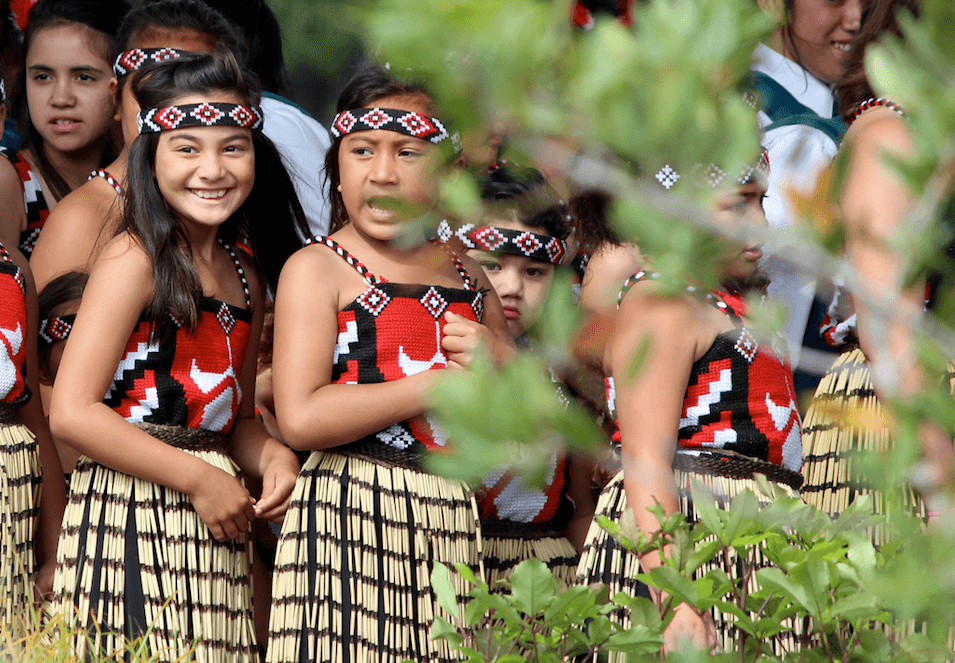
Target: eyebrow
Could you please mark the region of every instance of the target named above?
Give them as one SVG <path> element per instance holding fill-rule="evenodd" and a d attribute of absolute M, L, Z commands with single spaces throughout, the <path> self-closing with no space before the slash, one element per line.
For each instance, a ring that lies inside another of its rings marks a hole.
<path fill-rule="evenodd" d="M 183 140 L 195 142 L 201 142 L 200 138 L 192 134 L 186 133 L 177 133 L 170 136 L 170 140 Z M 221 140 L 221 142 L 229 142 L 235 140 L 244 140 L 251 141 L 251 138 L 248 134 L 238 133 L 229 136 Z"/>
<path fill-rule="evenodd" d="M 105 73 L 106 70 L 92 66 L 79 66 L 77 67 L 73 67 L 69 69 L 69 73 Z M 31 71 L 48 72 L 54 72 L 55 68 L 42 64 L 35 64 L 27 68 Z"/>

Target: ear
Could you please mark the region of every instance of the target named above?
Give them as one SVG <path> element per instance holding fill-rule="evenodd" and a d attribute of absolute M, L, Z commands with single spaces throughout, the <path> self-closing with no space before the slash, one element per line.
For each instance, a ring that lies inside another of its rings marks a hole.
<path fill-rule="evenodd" d="M 111 99 L 114 109 L 114 120 L 117 122 L 121 122 L 122 116 L 122 112 L 121 101 L 119 97 L 119 91 L 118 80 L 115 76 L 110 79 L 108 86 Z"/>

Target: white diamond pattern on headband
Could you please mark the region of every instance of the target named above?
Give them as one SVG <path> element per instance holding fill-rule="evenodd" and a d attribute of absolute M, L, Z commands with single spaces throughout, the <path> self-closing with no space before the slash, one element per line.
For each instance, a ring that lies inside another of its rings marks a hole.
<path fill-rule="evenodd" d="M 655 177 L 662 186 L 668 190 L 677 183 L 681 176 L 669 165 L 666 165 L 658 171 Z"/>

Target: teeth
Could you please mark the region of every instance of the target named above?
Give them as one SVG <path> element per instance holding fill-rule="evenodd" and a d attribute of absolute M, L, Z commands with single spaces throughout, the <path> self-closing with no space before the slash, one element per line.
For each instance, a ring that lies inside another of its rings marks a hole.
<path fill-rule="evenodd" d="M 56 121 L 55 119 L 55 124 L 71 124 L 75 122 L 73 120 L 61 119 L 57 119 Z"/>
<path fill-rule="evenodd" d="M 221 190 L 193 190 L 194 194 L 201 198 L 208 199 L 212 199 L 219 198 L 225 195 L 227 191 L 225 188 Z"/>
<path fill-rule="evenodd" d="M 851 48 L 851 44 L 847 43 L 833 42 L 833 46 L 837 49 L 848 52 Z"/>

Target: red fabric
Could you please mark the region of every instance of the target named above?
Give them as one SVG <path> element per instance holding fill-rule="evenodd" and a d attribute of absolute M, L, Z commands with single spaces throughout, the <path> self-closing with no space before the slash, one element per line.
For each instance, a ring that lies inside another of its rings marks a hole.
<path fill-rule="evenodd" d="M 0 264 L 0 401 L 9 403 L 25 401 L 29 396 L 29 391 L 25 379 L 27 319 L 23 277 L 20 269 L 13 264 L 1 245 L 0 254 L 3 260 Z"/>
<path fill-rule="evenodd" d="M 10 8 L 18 25 L 21 30 L 25 30 L 28 24 L 28 17 L 30 8 L 39 0 L 10 0 Z"/>

